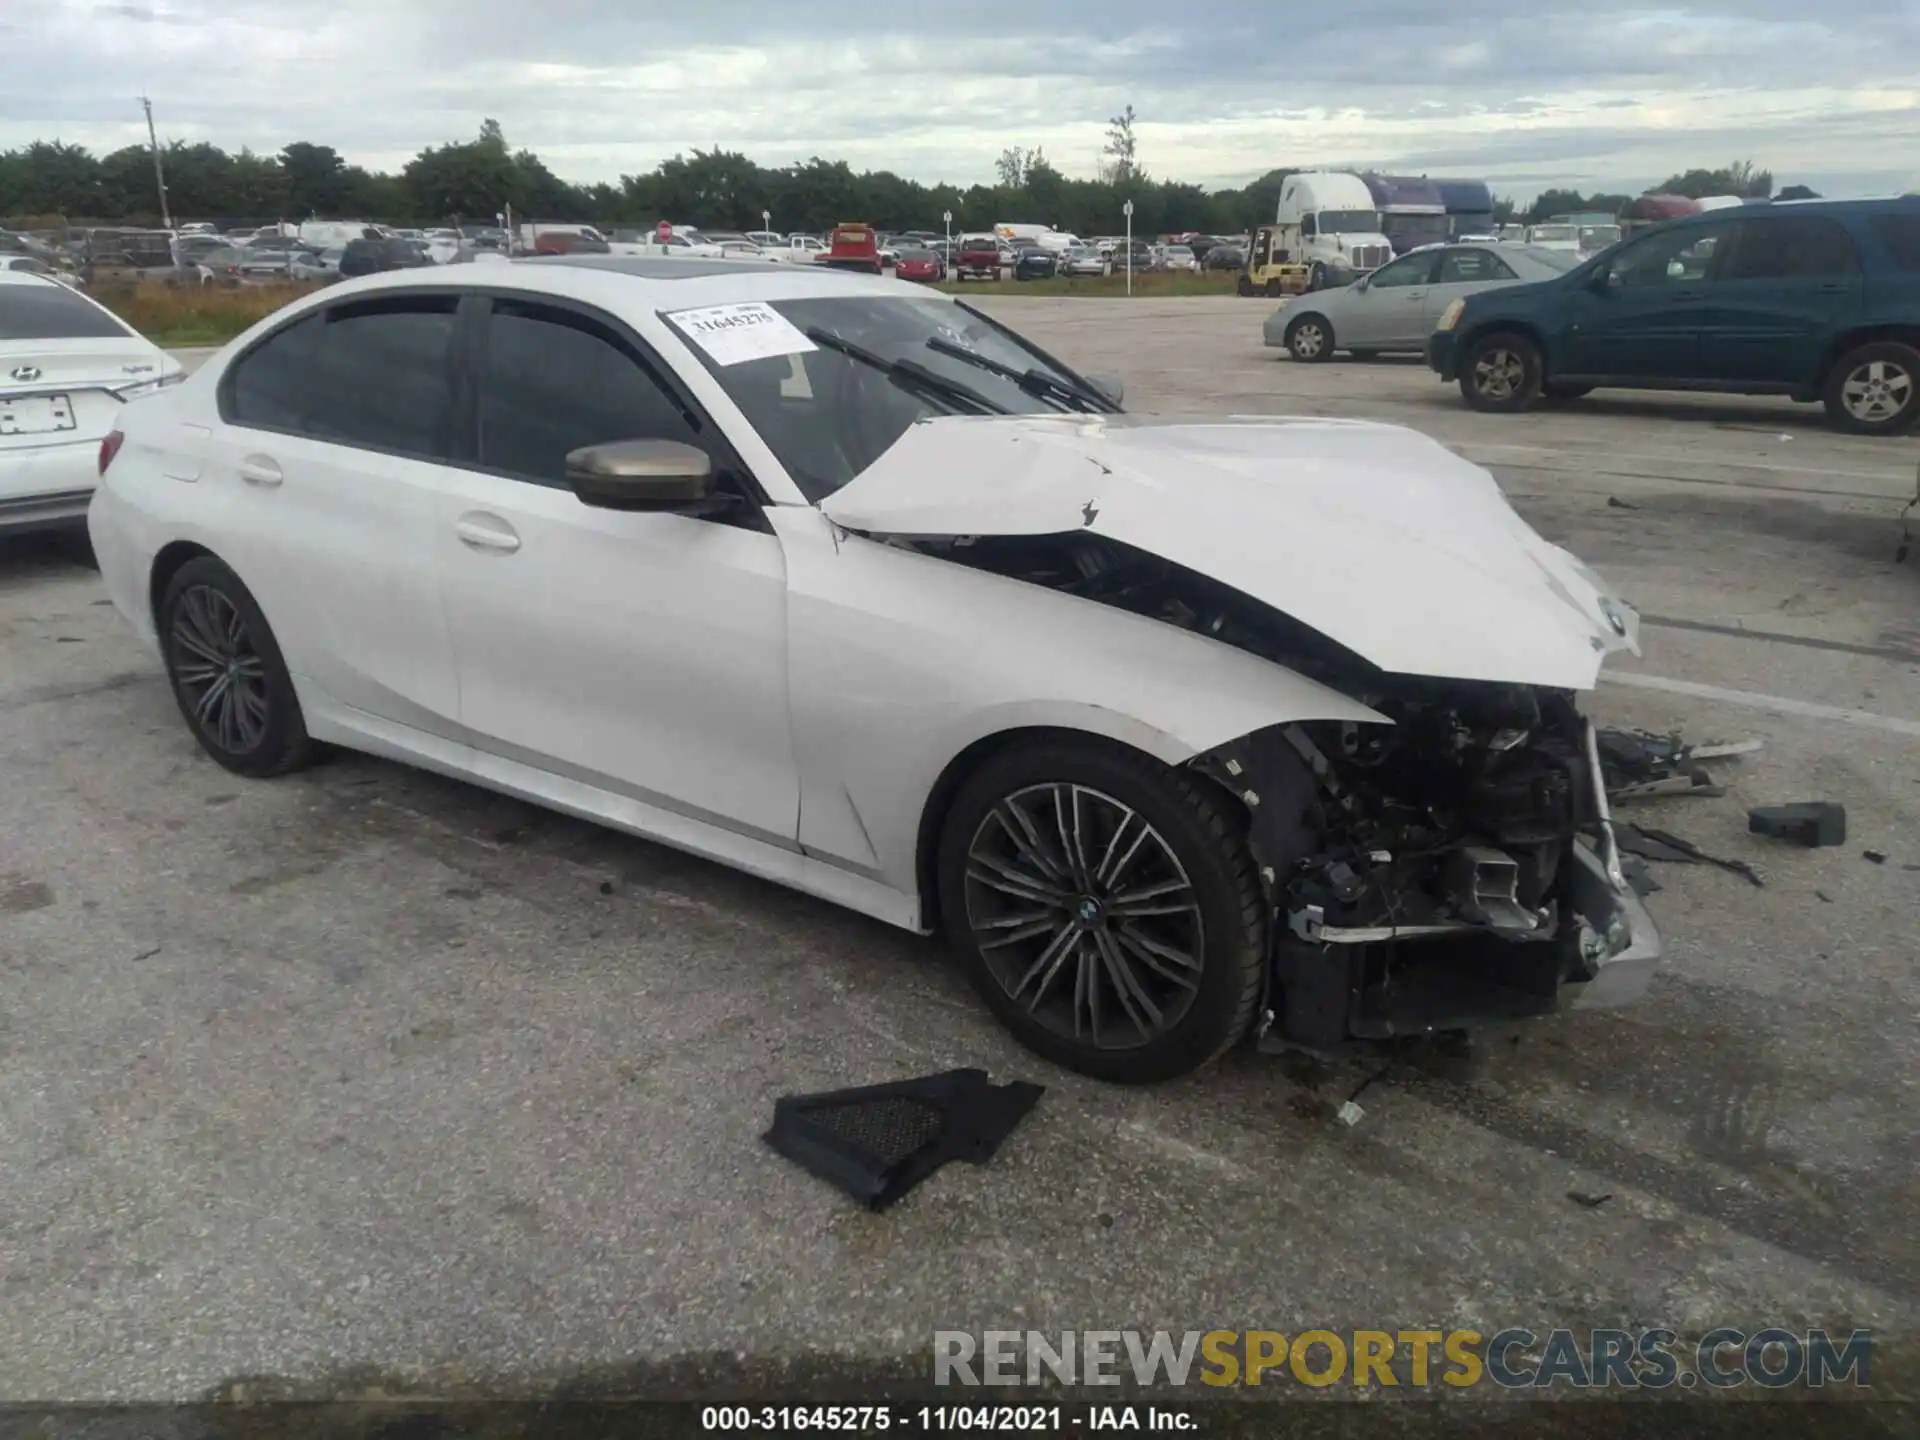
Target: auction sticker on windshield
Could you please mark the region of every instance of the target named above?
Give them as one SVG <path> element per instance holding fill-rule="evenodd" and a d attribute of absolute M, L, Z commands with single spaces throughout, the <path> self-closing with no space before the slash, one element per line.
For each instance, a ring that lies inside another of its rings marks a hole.
<path fill-rule="evenodd" d="M 744 302 L 670 312 L 665 316 L 722 367 L 760 359 L 815 351 L 816 347 L 802 332 L 765 302 Z"/>

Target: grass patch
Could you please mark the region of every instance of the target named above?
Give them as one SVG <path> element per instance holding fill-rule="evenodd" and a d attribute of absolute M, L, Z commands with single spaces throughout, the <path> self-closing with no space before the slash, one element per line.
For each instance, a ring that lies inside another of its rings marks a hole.
<path fill-rule="evenodd" d="M 1127 282 L 1125 274 L 1096 277 L 1059 277 L 1043 280 L 1019 281 L 948 281 L 938 284 L 940 289 L 957 294 L 977 293 L 1042 296 L 1063 295 L 1096 298 L 1127 297 Z M 1235 295 L 1238 272 L 1135 272 L 1132 291 L 1135 297 L 1180 297 L 1198 295 Z"/>
<path fill-rule="evenodd" d="M 220 346 L 291 301 L 312 292 L 313 285 L 302 283 L 237 287 L 203 286 L 174 286 L 158 283 L 145 283 L 102 289 L 92 296 L 159 346 Z"/>

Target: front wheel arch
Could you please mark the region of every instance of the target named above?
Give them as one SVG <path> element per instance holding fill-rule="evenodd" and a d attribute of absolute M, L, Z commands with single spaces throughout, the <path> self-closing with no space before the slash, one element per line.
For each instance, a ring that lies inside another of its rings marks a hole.
<path fill-rule="evenodd" d="M 968 778 L 1000 752 L 1018 745 L 1068 740 L 1111 745 L 1170 766 L 1184 764 L 1192 755 L 1155 754 L 1152 750 L 1098 730 L 1056 725 L 1031 725 L 1003 729 L 978 738 L 958 752 L 939 773 L 926 797 L 917 829 L 915 851 L 915 879 L 920 905 L 920 929 L 932 931 L 939 929 L 938 856 L 941 834 L 954 799 Z M 1189 766 L 1188 773 L 1216 789 L 1221 789 L 1212 776 Z M 1239 807 L 1238 797 L 1222 789 L 1224 798 Z"/>

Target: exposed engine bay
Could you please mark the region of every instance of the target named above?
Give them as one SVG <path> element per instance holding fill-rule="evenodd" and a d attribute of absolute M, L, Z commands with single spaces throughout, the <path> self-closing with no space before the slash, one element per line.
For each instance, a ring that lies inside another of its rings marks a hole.
<path fill-rule="evenodd" d="M 1389 718 L 1393 725 L 1309 721 L 1260 731 L 1191 762 L 1237 797 L 1248 815 L 1248 840 L 1274 906 L 1270 1017 L 1279 1017 L 1276 1037 L 1311 1047 L 1441 1030 L 1553 1010 L 1561 983 L 1589 978 L 1593 959 L 1616 941 L 1577 910 L 1576 839 L 1584 830 L 1595 837 L 1611 874 L 1618 868 L 1588 727 L 1570 691 L 1438 679 L 1385 672 L 1319 633 L 1209 578 L 1100 535 L 1064 535 L 893 542 L 1197 631 L 1330 685 Z"/>

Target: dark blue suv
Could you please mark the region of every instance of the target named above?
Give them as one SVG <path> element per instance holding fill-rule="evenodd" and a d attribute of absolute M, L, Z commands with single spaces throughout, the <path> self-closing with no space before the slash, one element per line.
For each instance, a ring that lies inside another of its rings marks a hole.
<path fill-rule="evenodd" d="M 1823 401 L 1835 427 L 1864 435 L 1902 434 L 1920 417 L 1920 194 L 1895 200 L 1753 204 L 1668 222 L 1628 238 L 1552 281 L 1493 289 L 1457 300 L 1443 313 L 1428 345 L 1428 363 L 1478 410 L 1508 412 L 1606 387 L 1784 395 L 1803 402 Z"/>

